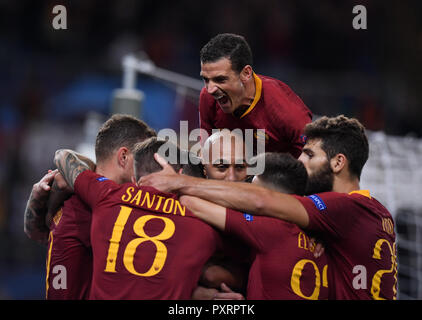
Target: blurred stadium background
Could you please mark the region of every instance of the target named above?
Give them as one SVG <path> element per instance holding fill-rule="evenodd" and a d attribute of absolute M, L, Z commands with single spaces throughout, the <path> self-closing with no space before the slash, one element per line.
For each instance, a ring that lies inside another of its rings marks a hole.
<path fill-rule="evenodd" d="M 371 189 L 377 198 L 389 208 L 395 219 L 398 239 L 399 277 L 399 299 L 422 299 L 422 153 L 422 2 L 417 0 L 387 2 L 378 0 L 341 1 L 267 0 L 224 1 L 218 0 L 210 2 L 190 0 L 168 1 L 109 0 L 97 1 L 70 0 L 14 1 L 0 0 L 0 299 L 43 299 L 46 248 L 31 242 L 23 232 L 23 212 L 32 186 L 52 165 L 53 152 L 60 146 L 90 151 L 98 127 L 112 111 L 114 90 L 122 87 L 122 57 L 131 53 L 138 57 L 148 57 L 158 67 L 199 80 L 199 50 L 215 33 L 232 32 L 244 35 L 252 47 L 256 73 L 272 76 L 286 82 L 304 101 L 315 115 L 345 115 L 359 118 L 368 129 L 371 142 L 369 162 L 363 172 L 362 187 Z M 171 128 L 178 130 L 179 120 L 188 120 L 190 129 L 198 127 L 197 103 L 198 91 L 138 73 L 136 86 L 145 95 L 139 116 L 156 129 Z M 358 4 L 365 5 L 368 11 L 368 30 L 357 31 L 352 28 L 352 7 Z M 53 30 L 51 23 L 53 18 L 52 9 L 57 3 L 67 7 L 67 30 Z"/>

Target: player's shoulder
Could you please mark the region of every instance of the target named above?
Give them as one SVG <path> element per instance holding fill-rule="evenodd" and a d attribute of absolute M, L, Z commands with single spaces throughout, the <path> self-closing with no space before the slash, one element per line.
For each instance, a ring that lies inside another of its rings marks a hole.
<path fill-rule="evenodd" d="M 280 80 L 269 76 L 262 75 L 258 74 L 260 75 L 256 75 L 261 79 L 263 89 L 271 90 L 273 94 L 273 92 L 277 92 L 285 94 L 287 93 L 289 94 L 293 92 L 292 90 L 287 84 Z"/>
<path fill-rule="evenodd" d="M 65 201 L 64 201 L 63 205 L 61 209 L 65 212 L 70 211 L 72 212 L 82 210 L 90 211 L 89 207 L 88 207 L 82 199 L 77 194 L 73 194 L 72 196 Z"/>
<path fill-rule="evenodd" d="M 119 184 L 108 178 L 93 171 L 89 170 L 86 170 L 79 174 L 76 181 L 74 185 L 87 182 L 92 183 L 94 183 L 91 185 L 99 186 L 99 187 L 107 185 L 107 187 L 113 186 L 118 189 L 119 185 Z"/>
<path fill-rule="evenodd" d="M 84 179 L 95 179 L 99 181 L 104 181 L 109 180 L 109 179 L 99 174 L 94 171 L 90 170 L 85 170 L 79 174 L 77 178 L 79 178 L 79 180 Z"/>
<path fill-rule="evenodd" d="M 348 198 L 354 201 L 361 203 L 371 203 L 377 206 L 380 205 L 381 205 L 379 201 L 373 197 L 369 190 L 357 190 L 346 194 Z"/>
<path fill-rule="evenodd" d="M 326 191 L 328 192 L 324 192 L 312 194 L 304 196 L 295 196 L 297 197 L 313 199 L 315 198 L 330 199 L 338 199 L 342 200 L 350 198 L 348 197 L 350 196 L 346 193 L 342 193 L 333 191 Z"/>
<path fill-rule="evenodd" d="M 369 191 L 365 190 L 361 190 L 357 191 L 354 191 L 349 193 L 339 192 L 332 191 L 319 193 L 305 196 L 306 197 L 312 199 L 310 200 L 323 199 L 329 201 L 344 201 L 344 203 L 362 203 L 367 202 L 372 199 L 369 193 Z"/>
<path fill-rule="evenodd" d="M 88 218 L 86 217 L 90 218 L 91 214 L 91 211 L 89 207 L 77 194 L 73 194 L 70 198 L 66 200 L 61 208 L 61 215 L 60 213 L 61 218 L 66 221 L 69 219 L 79 219 L 84 220 Z"/>
<path fill-rule="evenodd" d="M 319 211 L 324 212 L 329 211 L 333 209 L 336 210 L 340 207 L 347 208 L 350 204 L 354 202 L 352 197 L 351 197 L 346 193 L 342 193 L 331 191 L 325 192 L 312 194 L 304 196 L 299 196 L 295 195 L 294 197 L 307 207 L 311 207 L 312 208 L 316 207 Z"/>
<path fill-rule="evenodd" d="M 280 80 L 268 76 L 258 75 L 262 82 L 262 94 L 266 102 L 271 104 L 272 101 L 274 105 L 277 105 L 277 110 L 280 111 L 280 105 L 289 107 L 283 113 L 284 116 L 291 116 L 295 117 L 295 113 L 290 112 L 290 108 L 296 108 L 301 114 L 306 115 L 311 119 L 312 115 L 308 107 L 304 103 L 300 97 L 291 89 L 289 85 Z"/>
<path fill-rule="evenodd" d="M 374 197 L 375 196 L 368 191 L 370 190 L 358 190 L 360 191 L 353 192 L 349 194 L 350 198 L 364 205 L 373 210 L 375 210 L 382 215 L 392 216 L 388 210 L 379 200 Z"/>

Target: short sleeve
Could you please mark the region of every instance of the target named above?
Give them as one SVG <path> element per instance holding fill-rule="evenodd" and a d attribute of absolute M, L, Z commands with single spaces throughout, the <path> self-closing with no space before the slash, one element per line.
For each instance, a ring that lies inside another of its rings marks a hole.
<path fill-rule="evenodd" d="M 356 220 L 353 214 L 355 204 L 353 200 L 346 194 L 331 192 L 316 194 L 304 197 L 296 196 L 294 197 L 300 201 L 307 211 L 309 218 L 309 224 L 306 229 L 310 231 L 317 232 L 322 238 L 340 239 L 346 237 L 351 229 L 353 231 L 353 226 Z"/>
<path fill-rule="evenodd" d="M 105 196 L 110 190 L 120 186 L 108 178 L 103 176 L 99 175 L 94 172 L 89 170 L 85 170 L 84 172 L 80 173 L 76 179 L 74 187 L 74 191 L 91 209 L 97 205 Z"/>
<path fill-rule="evenodd" d="M 227 209 L 226 214 L 226 223 L 225 232 L 234 235 L 239 238 L 250 246 L 257 250 L 261 250 L 264 246 L 265 239 L 267 238 L 265 235 L 266 233 L 264 229 L 265 225 L 262 221 L 264 217 L 254 216 L 249 214 Z"/>

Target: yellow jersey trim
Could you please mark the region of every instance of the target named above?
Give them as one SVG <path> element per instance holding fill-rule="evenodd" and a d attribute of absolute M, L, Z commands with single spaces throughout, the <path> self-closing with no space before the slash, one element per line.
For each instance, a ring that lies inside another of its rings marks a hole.
<path fill-rule="evenodd" d="M 53 219 L 54 224 L 57 226 L 62 216 L 62 209 L 61 207 L 54 216 Z"/>
<path fill-rule="evenodd" d="M 49 235 L 51 239 L 49 251 L 48 249 L 47 263 L 46 267 L 47 267 L 46 273 L 47 271 L 46 280 L 46 299 L 48 298 L 49 282 L 50 262 L 51 264 L 51 255 L 53 243 L 53 235 L 52 230 Z"/>
<path fill-rule="evenodd" d="M 254 99 L 252 103 L 246 111 L 239 117 L 242 118 L 251 112 L 258 102 L 261 96 L 262 90 L 262 81 L 254 72 L 253 74 L 255 84 L 256 91 L 255 89 L 255 95 Z"/>
<path fill-rule="evenodd" d="M 371 199 L 370 191 L 368 190 L 355 190 L 357 191 L 353 191 L 348 194 L 350 195 L 356 193 L 366 197 L 370 199 Z"/>

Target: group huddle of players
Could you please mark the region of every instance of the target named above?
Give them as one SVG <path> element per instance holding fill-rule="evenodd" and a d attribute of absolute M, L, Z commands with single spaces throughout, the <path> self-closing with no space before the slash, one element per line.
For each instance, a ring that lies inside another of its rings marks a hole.
<path fill-rule="evenodd" d="M 360 190 L 359 181 L 363 167 L 368 158 L 369 148 L 365 130 L 358 120 L 342 116 L 321 118 L 312 122 L 311 112 L 291 89 L 279 80 L 255 74 L 252 68 L 252 53 L 244 37 L 232 34 L 220 34 L 210 40 L 201 50 L 201 75 L 205 85 L 199 97 L 200 126 L 210 135 L 201 141 L 200 162 L 191 160 L 198 156 L 174 146 L 178 159 L 190 159 L 187 163 L 167 161 L 162 149 L 170 142 L 157 139 L 155 131 L 144 122 L 131 116 L 118 114 L 111 116 L 98 131 L 95 147 L 96 163 L 72 150 L 57 150 L 54 159 L 57 169 L 51 170 L 33 187 L 25 213 L 25 231 L 30 238 L 47 245 L 46 299 L 308 299 L 313 300 L 336 299 L 397 299 L 397 269 L 394 224 L 390 213 L 366 190 Z M 264 129 L 265 133 L 255 134 L 255 139 L 265 141 L 265 153 L 256 154 L 252 162 L 246 158 L 250 147 L 233 129 Z M 248 176 L 248 163 L 265 163 L 265 171 L 254 176 Z M 66 270 L 65 285 L 57 285 L 57 265 Z"/>

